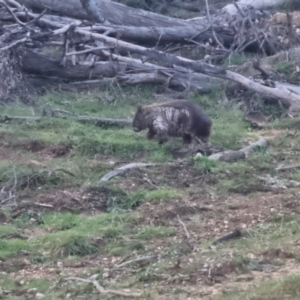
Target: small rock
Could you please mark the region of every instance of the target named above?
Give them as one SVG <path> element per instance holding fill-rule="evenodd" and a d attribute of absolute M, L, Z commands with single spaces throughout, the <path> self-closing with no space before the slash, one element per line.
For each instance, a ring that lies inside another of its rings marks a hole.
<path fill-rule="evenodd" d="M 193 262 L 193 258 L 189 258 L 189 262 L 192 263 Z"/>
<path fill-rule="evenodd" d="M 61 267 L 63 263 L 61 262 L 57 262 L 57 266 L 60 267 Z"/>
<path fill-rule="evenodd" d="M 111 262 L 114 264 L 114 263 L 118 261 L 118 258 L 114 258 L 116 257 L 112 258 Z"/>
<path fill-rule="evenodd" d="M 257 258 L 256 257 L 254 254 L 250 253 L 248 253 L 247 256 L 248 258 L 253 260 Z"/>
<path fill-rule="evenodd" d="M 108 278 L 109 276 L 109 272 L 104 272 L 102 276 L 104 277 L 102 278 Z"/>
<path fill-rule="evenodd" d="M 44 296 L 45 295 L 41 293 L 37 293 L 36 295 L 36 299 L 42 299 Z"/>
<path fill-rule="evenodd" d="M 24 285 L 25 283 L 24 279 L 23 281 L 22 279 L 20 282 L 21 285 Z"/>

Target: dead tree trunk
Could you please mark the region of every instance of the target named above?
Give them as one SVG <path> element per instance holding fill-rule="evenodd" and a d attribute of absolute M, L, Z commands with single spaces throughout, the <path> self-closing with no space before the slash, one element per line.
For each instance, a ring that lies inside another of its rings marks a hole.
<path fill-rule="evenodd" d="M 16 91 L 17 89 L 22 87 L 22 76 L 20 72 L 19 73 L 18 61 L 15 55 L 13 55 L 11 50 L 5 50 L 0 52 L 0 76 L 1 80 L 0 81 L 0 103 L 5 101 L 8 100 L 12 92 Z"/>
<path fill-rule="evenodd" d="M 113 24 L 119 25 L 138 26 L 160 26 L 164 27 L 184 25 L 186 24 L 186 22 L 178 19 L 146 11 L 139 9 L 131 8 L 122 4 L 106 0 L 95 0 L 100 11 L 107 21 Z M 81 2 L 78 0 L 70 0 L 66 1 L 56 0 L 18 0 L 16 1 L 36 11 L 41 12 L 46 8 L 63 15 L 75 18 L 90 20 L 90 19 L 87 13 L 83 8 Z"/>

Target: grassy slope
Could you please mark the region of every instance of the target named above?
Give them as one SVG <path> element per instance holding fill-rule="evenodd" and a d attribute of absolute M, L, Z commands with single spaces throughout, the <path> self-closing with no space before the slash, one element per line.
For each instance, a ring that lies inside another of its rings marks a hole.
<path fill-rule="evenodd" d="M 66 119 L 46 118 L 39 122 L 9 122 L 0 127 L 0 187 L 6 186 L 9 190 L 17 182 L 17 200 L 21 205 L 13 211 L 6 210 L 7 220 L 0 225 L 0 256 L 2 272 L 0 276 L 0 295 L 5 299 L 29 299 L 39 293 L 45 294 L 45 299 L 63 299 L 67 296 L 73 299 L 98 299 L 98 293 L 88 284 L 77 285 L 63 279 L 71 275 L 86 278 L 90 275 L 99 274 L 99 281 L 105 288 L 140 290 L 145 294 L 139 299 L 197 299 L 214 294 L 217 289 L 216 299 L 281 299 L 288 296 L 292 299 L 297 299 L 299 288 L 297 275 L 279 276 L 282 269 L 296 273 L 298 267 L 299 215 L 298 188 L 292 185 L 291 180 L 299 180 L 300 174 L 297 170 L 278 174 L 273 169 L 280 163 L 288 164 L 298 160 L 295 154 L 300 144 L 300 138 L 279 131 L 282 125 L 276 120 L 266 133 L 275 135 L 266 151 L 258 150 L 246 161 L 229 164 L 211 161 L 204 158 L 194 160 L 189 158 L 184 162 L 176 162 L 172 156 L 173 150 L 181 147 L 180 143 L 171 142 L 161 147 L 145 138 L 145 132 L 136 135 L 130 128 L 98 127 L 91 124 L 82 124 Z M 153 90 L 147 87 L 111 90 L 107 93 L 61 94 L 49 93 L 39 99 L 38 105 L 31 109 L 22 105 L 5 106 L 2 114 L 17 115 L 39 115 L 44 105 L 67 110 L 84 115 L 104 117 L 131 117 L 134 113 L 136 104 L 140 102 L 151 103 Z M 243 121 L 241 112 L 232 108 L 215 109 L 219 94 L 196 96 L 192 99 L 201 104 L 213 119 L 214 125 L 211 141 L 231 149 L 237 149 L 244 145 L 252 129 Z M 133 171 L 104 186 L 98 184 L 98 179 L 113 168 L 130 161 L 153 161 L 161 165 L 150 169 Z M 241 228 L 247 234 L 241 239 L 211 247 L 211 241 L 237 227 Z M 116 264 L 150 254 L 157 254 L 157 260 L 135 264 L 119 270 L 114 269 Z M 252 284 L 260 284 L 260 278 L 267 278 L 268 270 L 272 270 L 273 277 L 281 279 L 264 283 L 257 289 L 247 288 Z M 66 155 L 55 157 L 53 150 L 57 145 L 67 145 L 71 150 Z M 187 244 L 183 229 L 177 219 L 178 214 L 186 225 L 191 236 Z M 271 187 L 254 175 L 279 179 Z M 50 210 L 33 204 L 33 201 L 53 206 Z M 36 143 L 39 147 L 37 151 L 31 151 Z M 283 191 L 282 184 L 288 185 L 289 189 Z"/>

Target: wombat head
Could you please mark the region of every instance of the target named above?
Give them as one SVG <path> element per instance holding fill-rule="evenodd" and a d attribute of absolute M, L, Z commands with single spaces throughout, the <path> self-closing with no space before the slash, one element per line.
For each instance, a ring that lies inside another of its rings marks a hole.
<path fill-rule="evenodd" d="M 145 129 L 146 129 L 147 126 L 145 117 L 143 112 L 143 108 L 142 105 L 138 104 L 136 113 L 133 119 L 132 126 L 133 124 L 133 129 L 135 132 L 139 132 Z"/>

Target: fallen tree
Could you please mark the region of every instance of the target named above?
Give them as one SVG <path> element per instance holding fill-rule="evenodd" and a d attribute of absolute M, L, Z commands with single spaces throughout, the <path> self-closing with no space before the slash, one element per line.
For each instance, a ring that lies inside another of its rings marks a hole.
<path fill-rule="evenodd" d="M 219 82 L 201 74 L 194 74 L 173 68 L 161 67 L 148 63 L 143 63 L 139 60 L 111 54 L 105 50 L 101 54 L 109 59 L 106 61 L 100 61 L 92 63 L 80 64 L 73 65 L 71 62 L 66 62 L 64 66 L 61 65 L 60 61 L 46 57 L 46 56 L 21 47 L 18 52 L 21 59 L 22 71 L 28 74 L 35 74 L 39 78 L 34 77 L 33 80 L 28 79 L 36 86 L 43 84 L 43 78 L 49 77 L 59 78 L 63 80 L 74 81 L 72 85 L 97 84 L 105 83 L 114 80 L 122 84 L 153 83 L 165 85 L 178 90 L 179 89 L 183 90 L 187 88 L 193 91 L 209 92 L 214 87 L 219 84 Z M 110 57 L 114 60 L 109 60 Z"/>
<path fill-rule="evenodd" d="M 111 25 L 120 25 L 114 29 L 120 39 L 124 35 L 133 35 L 132 31 L 134 29 L 130 27 L 130 33 L 126 33 L 126 30 L 122 30 L 119 26 L 131 26 L 135 27 L 135 38 L 144 39 L 145 30 L 138 31 L 140 27 L 147 28 L 148 35 L 154 36 L 158 34 L 160 38 L 155 40 L 155 46 L 158 42 L 164 42 L 164 39 L 173 38 L 173 42 L 185 39 L 185 44 L 191 39 L 204 42 L 212 41 L 217 44 L 222 44 L 222 46 L 228 49 L 231 47 L 238 48 L 235 42 L 238 31 L 235 29 L 239 29 L 248 24 L 242 20 L 238 20 L 239 25 L 235 24 L 232 28 L 227 20 L 226 14 L 220 12 L 210 16 L 210 18 L 197 18 L 186 21 L 126 6 L 122 4 L 106 0 L 91 0 L 94 4 L 95 8 L 104 18 L 101 23 L 108 23 Z M 89 13 L 83 9 L 81 1 L 75 0 L 63 1 L 57 0 L 16 0 L 18 3 L 22 4 L 38 13 L 43 12 L 47 7 L 52 13 L 83 20 L 94 20 L 95 18 L 91 12 Z M 274 50 L 266 36 L 260 36 L 261 40 L 257 41 L 258 35 L 256 30 L 252 30 L 253 24 L 247 28 L 248 35 L 242 44 L 246 47 L 242 50 L 253 52 L 259 52 L 261 47 L 270 54 L 274 54 Z M 67 19 L 53 15 L 51 20 L 63 22 Z M 247 14 L 243 13 L 238 19 L 245 18 Z M 6 0 L 12 4 L 15 0 Z M 108 34 L 114 34 L 110 28 Z M 154 42 L 152 37 L 148 42 Z M 252 37 L 256 35 L 255 41 Z M 258 15 L 255 19 L 259 19 Z"/>
<path fill-rule="evenodd" d="M 209 64 L 203 61 L 189 59 L 164 51 L 158 47 L 148 48 L 138 44 L 122 40 L 122 34 L 129 40 L 133 40 L 137 42 L 145 42 L 148 38 L 153 40 L 163 38 L 167 41 L 171 41 L 173 36 L 177 37 L 175 29 L 167 26 L 160 32 L 143 27 L 140 34 L 138 28 L 134 28 L 97 24 L 88 27 L 85 21 L 70 18 L 71 14 L 66 12 L 68 18 L 54 15 L 47 15 L 45 11 L 39 15 L 34 13 L 14 0 L 2 0 L 3 8 L 0 12 L 0 18 L 13 22 L 19 26 L 12 30 L 8 28 L 3 39 L 3 46 L 0 51 L 18 47 L 17 52 L 21 62 L 21 70 L 26 74 L 33 76 L 36 83 L 42 83 L 45 78 L 52 79 L 61 79 L 63 83 L 69 82 L 74 86 L 89 84 L 99 84 L 114 80 L 120 83 L 131 84 L 142 82 L 160 83 L 175 89 L 205 91 L 220 84 L 221 80 L 230 80 L 256 92 L 279 99 L 287 107 L 294 107 L 299 106 L 300 96 L 295 90 L 291 90 L 275 83 L 271 86 L 253 81 L 239 74 L 219 66 Z M 20 2 L 33 8 L 42 8 L 41 5 L 47 5 L 48 1 L 25 0 Z M 229 51 L 224 47 L 225 42 L 220 42 L 213 26 L 209 26 L 222 54 Z M 83 7 L 89 12 L 97 0 L 82 0 Z M 89 19 L 102 21 L 105 10 L 99 10 Z M 54 59 L 50 59 L 47 55 L 38 53 L 52 46 Z M 59 2 L 55 8 L 63 12 L 74 0 L 69 3 Z M 187 28 L 179 34 L 181 40 L 185 40 L 184 35 L 188 33 Z M 84 9 L 78 7 L 78 11 L 73 8 L 74 14 L 80 14 Z M 250 16 L 244 15 L 245 19 L 252 26 Z M 248 45 L 239 44 L 240 52 Z M 187 22 L 179 21 L 176 25 L 188 24 Z M 197 43 L 195 37 L 187 43 Z M 106 0 L 99 4 L 111 5 Z M 208 9 L 208 19 L 212 22 L 211 16 Z M 138 39 L 144 35 L 143 41 Z M 259 37 L 254 42 L 259 43 Z M 244 40 L 247 40 L 247 33 Z M 247 27 L 243 27 L 244 32 Z M 57 1 L 53 1 L 51 5 Z"/>

